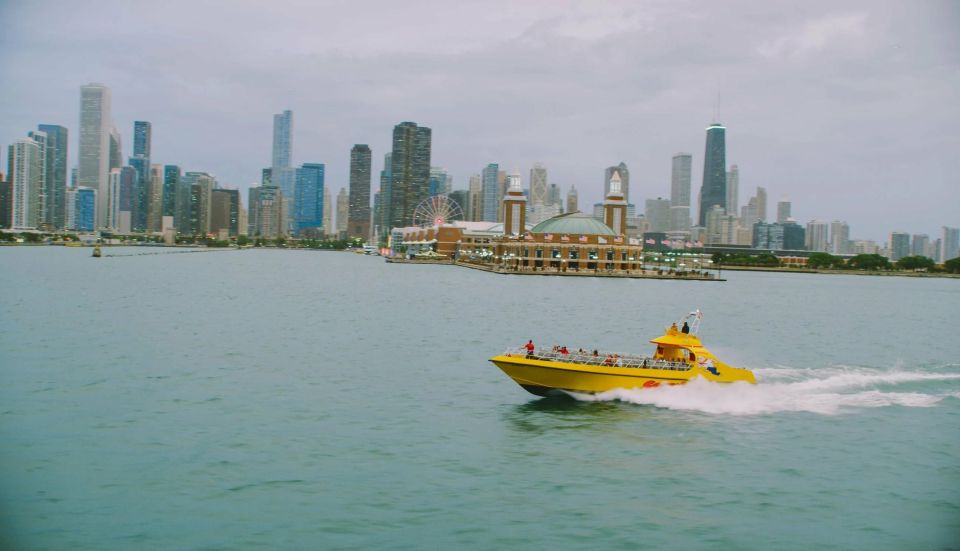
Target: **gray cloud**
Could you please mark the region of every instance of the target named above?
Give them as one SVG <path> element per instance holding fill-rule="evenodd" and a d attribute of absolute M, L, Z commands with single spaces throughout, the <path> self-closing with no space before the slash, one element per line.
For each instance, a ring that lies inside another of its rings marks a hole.
<path fill-rule="evenodd" d="M 447 2 L 354 4 L 302 2 L 269 3 L 103 2 L 1 4 L 0 19 L 14 23 L 0 37 L 0 69 L 5 76 L 0 139 L 6 144 L 43 121 L 69 126 L 75 150 L 80 85 L 95 80 L 113 88 L 114 119 L 129 143 L 134 119 L 153 121 L 155 160 L 215 173 L 224 184 L 246 187 L 270 161 L 271 113 L 294 110 L 294 159 L 326 163 L 332 193 L 345 186 L 351 144 L 370 143 L 378 160 L 388 150 L 392 125 L 408 119 L 434 128 L 434 162 L 451 170 L 458 188 L 490 161 L 526 173 L 535 160 L 548 165 L 551 181 L 580 189 L 582 204 L 601 199 L 603 167 L 624 160 L 631 167 L 633 202 L 669 194 L 670 156 L 680 150 L 694 153 L 694 188 L 698 188 L 705 126 L 711 122 L 719 94 L 719 118 L 728 126 L 728 162 L 741 166 L 741 202 L 759 185 L 767 187 L 773 201 L 788 196 L 798 219 L 847 219 L 853 236 L 883 240 L 892 229 L 936 235 L 940 225 L 960 225 L 955 128 L 960 124 L 960 17 L 953 3 L 810 2 L 794 5 L 757 2 L 541 2 Z"/>

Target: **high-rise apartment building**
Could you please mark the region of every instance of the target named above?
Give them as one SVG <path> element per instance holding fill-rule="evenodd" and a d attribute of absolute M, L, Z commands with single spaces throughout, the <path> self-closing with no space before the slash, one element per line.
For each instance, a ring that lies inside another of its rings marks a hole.
<path fill-rule="evenodd" d="M 162 206 L 164 179 L 163 165 L 159 164 L 150 164 L 149 181 L 147 196 L 147 209 L 146 230 L 149 232 L 160 232 L 162 224 Z"/>
<path fill-rule="evenodd" d="M 286 232 L 287 223 L 286 218 L 287 206 L 280 190 L 277 186 L 262 185 L 264 186 L 251 187 L 248 192 L 248 235 L 255 238 L 272 239 Z"/>
<path fill-rule="evenodd" d="M 44 177 L 43 201 L 40 225 L 54 229 L 61 229 L 65 227 L 65 195 L 67 183 L 68 143 L 68 129 L 62 126 L 47 124 L 39 124 L 38 129 L 46 135 L 46 145 Z"/>
<path fill-rule="evenodd" d="M 617 165 L 608 167 L 605 169 L 604 192 L 604 197 L 610 194 L 610 183 L 614 173 L 618 174 L 620 179 L 623 197 L 625 202 L 629 204 L 630 179 L 628 167 L 623 161 Z"/>
<path fill-rule="evenodd" d="M 942 228 L 942 236 L 940 240 L 940 255 L 941 263 L 960 256 L 960 228 L 955 228 L 944 226 Z"/>
<path fill-rule="evenodd" d="M 75 229 L 79 231 L 94 231 L 96 228 L 96 218 L 98 211 L 98 193 L 96 189 L 81 186 L 76 188 L 73 194 L 75 198 L 74 213 Z"/>
<path fill-rule="evenodd" d="M 318 163 L 304 163 L 301 167 L 296 169 L 296 191 L 295 210 L 296 216 L 294 226 L 296 234 L 299 235 L 308 228 L 319 229 L 323 227 L 323 206 L 325 170 L 325 165 Z"/>
<path fill-rule="evenodd" d="M 224 232 L 229 237 L 237 237 L 240 227 L 240 212 L 241 208 L 239 191 L 231 189 L 215 189 L 211 191 L 210 233 L 219 236 Z"/>
<path fill-rule="evenodd" d="M 324 186 L 323 195 L 323 234 L 329 236 L 333 236 L 335 231 L 333 220 L 333 210 L 334 206 L 332 200 L 332 196 L 329 189 L 329 186 Z"/>
<path fill-rule="evenodd" d="M 388 189 L 380 191 L 386 195 L 381 202 L 381 209 L 387 209 L 388 228 L 411 226 L 414 211 L 421 201 L 428 198 L 430 169 L 432 132 L 430 128 L 417 125 L 413 122 L 404 122 L 394 126 L 391 162 L 391 174 Z M 338 214 L 338 232 L 340 223 Z"/>
<path fill-rule="evenodd" d="M 851 250 L 849 234 L 849 225 L 844 221 L 832 221 L 830 227 L 830 253 L 836 255 L 849 254 Z"/>
<path fill-rule="evenodd" d="M 783 223 L 768 223 L 760 221 L 753 225 L 753 239 L 752 244 L 753 248 L 773 251 L 778 250 L 803 250 L 805 246 L 805 231 L 803 227 L 793 222 Z"/>
<path fill-rule="evenodd" d="M 703 181 L 700 194 L 699 226 L 705 226 L 707 213 L 714 205 L 726 209 L 726 170 L 725 147 L 725 127 L 718 123 L 714 123 L 707 128 L 703 176 Z"/>
<path fill-rule="evenodd" d="M 12 195 L 12 185 L 0 171 L 0 228 L 6 229 L 11 227 Z"/>
<path fill-rule="evenodd" d="M 11 185 L 11 228 L 16 229 L 37 229 L 40 223 L 42 203 L 41 199 L 44 180 L 46 141 L 46 135 L 40 131 L 29 137 L 19 139 L 9 146 L 8 164 L 9 178 Z"/>
<path fill-rule="evenodd" d="M 134 147 L 133 156 L 141 155 L 148 158 L 152 157 L 151 156 L 152 128 L 151 122 L 145 121 L 134 121 Z"/>
<path fill-rule="evenodd" d="M 118 129 L 112 126 L 109 133 L 109 170 L 123 166 L 122 138 Z"/>
<path fill-rule="evenodd" d="M 732 164 L 726 175 L 726 203 L 725 210 L 728 215 L 736 216 L 739 210 L 738 196 L 739 180 L 739 172 L 738 165 Z"/>
<path fill-rule="evenodd" d="M 892 232 L 890 240 L 890 257 L 894 262 L 910 255 L 910 234 L 903 232 Z"/>
<path fill-rule="evenodd" d="M 813 220 L 808 223 L 806 227 L 806 234 L 805 243 L 806 249 L 810 251 L 829 252 L 829 232 L 830 224 L 824 221 Z M 787 222 L 777 222 L 783 224 Z"/>
<path fill-rule="evenodd" d="M 671 200 L 670 230 L 676 232 L 689 232 L 691 226 L 690 209 L 692 155 L 687 153 L 678 153 L 672 157 L 671 186 Z"/>
<path fill-rule="evenodd" d="M 370 193 L 372 174 L 372 152 L 367 144 L 355 144 L 351 150 L 350 159 L 349 192 L 348 234 L 368 240 L 371 238 L 371 220 Z M 446 174 L 444 170 L 443 175 L 445 184 Z M 431 174 L 431 182 L 433 182 L 433 174 Z"/>
<path fill-rule="evenodd" d="M 164 165 L 162 204 L 161 212 L 163 216 L 168 216 L 176 218 L 176 191 L 178 187 L 181 173 L 180 167 L 176 165 Z"/>
<path fill-rule="evenodd" d="M 758 186 L 756 190 L 756 205 L 757 217 L 759 221 L 766 222 L 767 220 L 767 192 L 765 188 Z"/>
<path fill-rule="evenodd" d="M 111 94 L 108 88 L 100 84 L 89 84 L 81 87 L 81 94 L 77 181 L 78 185 L 96 190 L 96 201 L 94 219 L 95 227 L 105 227 L 107 216 L 108 183 L 110 166 L 112 124 L 111 117 Z"/>
<path fill-rule="evenodd" d="M 927 256 L 930 240 L 928 234 L 913 234 L 911 242 L 911 256 Z"/>
<path fill-rule="evenodd" d="M 497 179 L 499 171 L 499 165 L 496 163 L 490 163 L 481 171 L 481 185 L 482 205 L 481 220 L 494 222 L 497 221 L 498 190 Z"/>
<path fill-rule="evenodd" d="M 790 201 L 782 200 L 777 203 L 777 223 L 786 223 L 792 216 L 791 212 L 792 206 Z"/>

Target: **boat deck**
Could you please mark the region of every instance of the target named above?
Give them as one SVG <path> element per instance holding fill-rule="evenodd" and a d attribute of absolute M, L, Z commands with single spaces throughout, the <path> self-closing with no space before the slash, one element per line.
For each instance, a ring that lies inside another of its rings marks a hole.
<path fill-rule="evenodd" d="M 525 347 L 520 347 L 506 350 L 503 355 L 524 357 L 528 359 L 559 362 L 595 366 L 682 371 L 690 371 L 691 365 L 687 363 L 655 359 L 649 356 L 631 355 L 619 355 L 610 362 L 607 353 L 600 353 L 596 355 L 589 353 L 572 352 L 565 354 L 543 349 L 535 349 L 534 354 L 528 355 Z"/>

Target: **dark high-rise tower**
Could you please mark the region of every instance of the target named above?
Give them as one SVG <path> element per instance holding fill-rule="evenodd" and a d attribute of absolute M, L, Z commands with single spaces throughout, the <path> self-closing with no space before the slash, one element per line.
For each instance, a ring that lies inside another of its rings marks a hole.
<path fill-rule="evenodd" d="M 700 195 L 699 226 L 703 227 L 706 223 L 706 216 L 711 207 L 718 205 L 726 210 L 726 172 L 725 149 L 725 127 L 718 123 L 714 123 L 707 128 L 705 155 L 704 161 L 703 180 Z"/>
<path fill-rule="evenodd" d="M 372 151 L 367 144 L 357 144 L 351 149 L 350 164 L 348 226 L 348 236 L 370 239 L 370 195 Z"/>
<path fill-rule="evenodd" d="M 67 128 L 58 125 L 40 124 L 37 129 L 47 134 L 45 161 L 46 165 L 45 169 L 46 177 L 44 184 L 44 211 L 41 215 L 42 221 L 57 229 L 65 228 L 65 197 L 66 189 L 68 133 Z"/>
<path fill-rule="evenodd" d="M 152 126 L 150 122 L 146 121 L 134 121 L 134 148 L 133 152 L 134 156 L 141 155 L 148 158 L 151 158 L 151 142 Z"/>
<path fill-rule="evenodd" d="M 417 126 L 414 122 L 404 122 L 394 127 L 390 189 L 386 190 L 388 202 L 383 205 L 389 209 L 387 220 L 389 227 L 403 227 L 412 225 L 414 210 L 419 203 L 428 197 L 431 154 L 431 145 L 432 133 L 430 128 Z"/>

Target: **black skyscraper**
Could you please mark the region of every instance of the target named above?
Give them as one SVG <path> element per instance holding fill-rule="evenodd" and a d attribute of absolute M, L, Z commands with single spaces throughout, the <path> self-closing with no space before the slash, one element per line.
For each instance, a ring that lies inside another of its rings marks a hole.
<path fill-rule="evenodd" d="M 350 166 L 349 193 L 348 228 L 347 232 L 350 237 L 360 237 L 366 239 L 370 238 L 370 197 L 371 175 L 371 150 L 367 144 L 357 144 L 351 149 Z"/>
<path fill-rule="evenodd" d="M 431 156 L 431 128 L 419 127 L 414 122 L 404 122 L 394 127 L 390 188 L 383 191 L 385 195 L 381 204 L 390 209 L 386 216 L 390 227 L 403 227 L 412 225 L 413 214 L 417 205 L 429 196 L 429 179 Z"/>
<path fill-rule="evenodd" d="M 713 205 L 718 205 L 726 210 L 726 172 L 725 149 L 725 127 L 718 123 L 713 123 L 707 130 L 703 177 L 703 182 L 700 193 L 699 227 L 705 226 L 707 213 Z"/>

